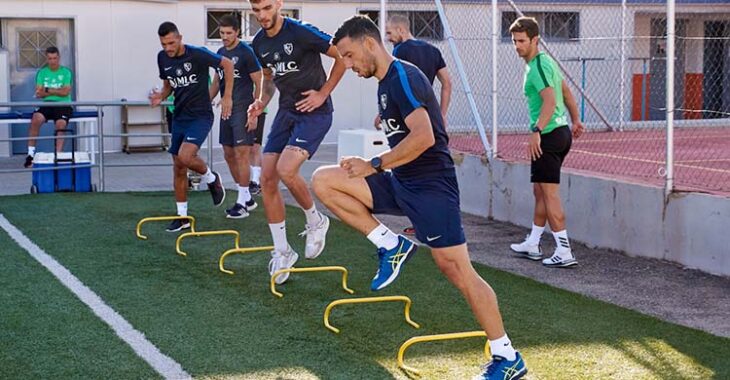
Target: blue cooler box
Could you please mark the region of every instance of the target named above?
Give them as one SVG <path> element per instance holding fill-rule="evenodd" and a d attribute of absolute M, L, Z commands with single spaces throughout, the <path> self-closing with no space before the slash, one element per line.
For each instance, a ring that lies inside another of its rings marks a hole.
<path fill-rule="evenodd" d="M 38 193 L 51 193 L 55 191 L 63 191 L 88 192 L 92 191 L 91 180 L 90 156 L 88 152 L 75 152 L 75 165 L 90 165 L 85 167 L 77 167 L 75 170 L 75 189 L 73 178 L 74 169 L 70 168 L 72 156 L 71 152 L 58 153 L 58 160 L 68 160 L 54 165 L 54 153 L 36 153 L 33 162 L 33 168 L 49 168 L 58 167 L 54 170 L 33 171 L 32 176 L 32 183 L 37 189 Z M 57 188 L 54 183 L 54 172 L 57 177 Z"/>

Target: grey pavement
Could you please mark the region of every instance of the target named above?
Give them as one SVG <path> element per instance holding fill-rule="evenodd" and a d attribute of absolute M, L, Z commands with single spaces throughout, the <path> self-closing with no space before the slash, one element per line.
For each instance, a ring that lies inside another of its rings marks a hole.
<path fill-rule="evenodd" d="M 612 250 L 590 248 L 576 241 L 572 242 L 574 252 L 580 264 L 573 269 L 559 269 L 545 268 L 539 263 L 516 257 L 510 251 L 508 244 L 521 241 L 528 231 L 521 227 L 476 216 L 464 214 L 463 221 L 473 261 L 593 298 L 624 307 L 671 322 L 705 331 L 718 336 L 730 337 L 730 278 L 714 276 L 695 270 L 690 270 L 669 262 L 629 256 Z M 150 191 L 171 190 L 171 166 L 155 167 L 109 168 L 105 170 L 106 191 Z M 104 156 L 107 164 L 169 164 L 170 156 L 164 152 L 126 154 L 113 152 Z M 27 194 L 31 184 L 31 174 L 26 173 L 0 173 L 0 195 Z M 336 145 L 323 145 L 313 159 L 303 166 L 302 173 L 307 180 L 318 166 L 336 163 Z M 213 150 L 214 169 L 220 172 L 227 187 L 234 186 L 219 148 Z M 411 224 L 404 217 L 379 216 L 381 220 L 396 232 Z M 7 159 L 0 159 L 0 169 L 21 169 L 24 157 L 15 156 Z M 550 253 L 555 248 L 551 234 L 545 234 L 542 239 L 544 252 Z M 286 203 L 295 204 L 293 198 L 284 190 Z M 91 181 L 98 184 L 98 172 L 95 168 Z M 201 155 L 207 159 L 207 150 L 202 150 Z"/>

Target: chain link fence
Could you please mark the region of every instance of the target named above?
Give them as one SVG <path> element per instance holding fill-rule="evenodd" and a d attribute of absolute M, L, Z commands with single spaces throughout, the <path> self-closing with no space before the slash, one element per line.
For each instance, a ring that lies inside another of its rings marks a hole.
<path fill-rule="evenodd" d="M 638 181 L 662 186 L 665 182 L 667 154 L 666 93 L 666 73 L 667 17 L 665 1 L 653 0 L 623 4 L 619 1 L 552 2 L 529 0 L 499 0 L 495 14 L 489 2 L 443 1 L 444 19 L 440 17 L 435 2 L 387 2 L 387 14 L 399 13 L 408 16 L 414 36 L 432 43 L 441 50 L 452 78 L 453 90 L 447 125 L 452 150 L 476 154 L 488 154 L 476 128 L 476 117 L 480 118 L 496 159 L 527 162 L 528 112 L 522 87 L 525 63 L 515 52 L 508 27 L 522 13 L 537 19 L 541 27 L 542 51 L 547 51 L 558 62 L 578 104 L 580 117 L 587 129 L 583 137 L 574 140 L 571 152 L 564 165 L 566 169 L 612 178 Z M 702 191 L 730 194 L 730 4 L 720 2 L 712 4 L 686 0 L 676 4 L 673 155 L 674 161 L 674 190 Z M 448 46 L 450 36 L 465 70 L 459 72 L 455 55 Z M 372 3 L 373 9 L 363 8 L 373 18 L 379 18 L 379 7 Z M 462 84 L 462 78 L 468 82 L 469 93 Z M 473 97 L 476 107 L 470 107 L 469 96 Z M 492 68 L 496 66 L 496 83 L 493 79 Z M 438 80 L 434 86 L 437 94 L 440 90 Z M 496 89 L 496 106 L 491 95 Z"/>

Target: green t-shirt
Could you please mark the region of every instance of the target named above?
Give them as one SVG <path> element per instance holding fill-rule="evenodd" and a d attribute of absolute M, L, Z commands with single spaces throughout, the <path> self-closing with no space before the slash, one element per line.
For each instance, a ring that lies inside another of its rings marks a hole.
<path fill-rule="evenodd" d="M 70 69 L 64 66 L 60 66 L 56 71 L 52 71 L 48 66 L 44 66 L 37 72 L 36 79 L 36 85 L 42 87 L 46 87 L 50 89 L 57 89 L 68 86 L 71 86 L 73 82 L 73 75 Z M 53 95 L 48 96 L 43 99 L 44 101 L 59 102 L 71 102 L 71 93 L 64 97 Z"/>
<path fill-rule="evenodd" d="M 552 87 L 555 93 L 556 107 L 550 121 L 542 130 L 542 134 L 549 133 L 557 127 L 569 125 L 568 124 L 562 89 L 562 85 L 563 77 L 557 65 L 553 59 L 543 52 L 539 52 L 537 56 L 527 63 L 524 79 L 524 95 L 526 96 L 530 115 L 530 129 L 537 123 L 543 102 L 539 92 L 548 87 Z"/>

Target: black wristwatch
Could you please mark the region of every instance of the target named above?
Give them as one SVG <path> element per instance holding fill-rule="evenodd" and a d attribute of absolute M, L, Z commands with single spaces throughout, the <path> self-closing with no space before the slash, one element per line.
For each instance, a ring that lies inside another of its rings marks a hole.
<path fill-rule="evenodd" d="M 370 161 L 371 166 L 375 169 L 377 173 L 381 173 L 385 170 L 382 169 L 382 160 L 381 158 L 376 156 L 377 157 L 373 157 Z"/>
<path fill-rule="evenodd" d="M 538 125 L 534 125 L 530 127 L 530 131 L 534 133 L 540 133 L 543 131 L 536 126 Z"/>
<path fill-rule="evenodd" d="M 48 87 L 44 87 L 44 92 L 47 93 L 48 93 Z"/>

